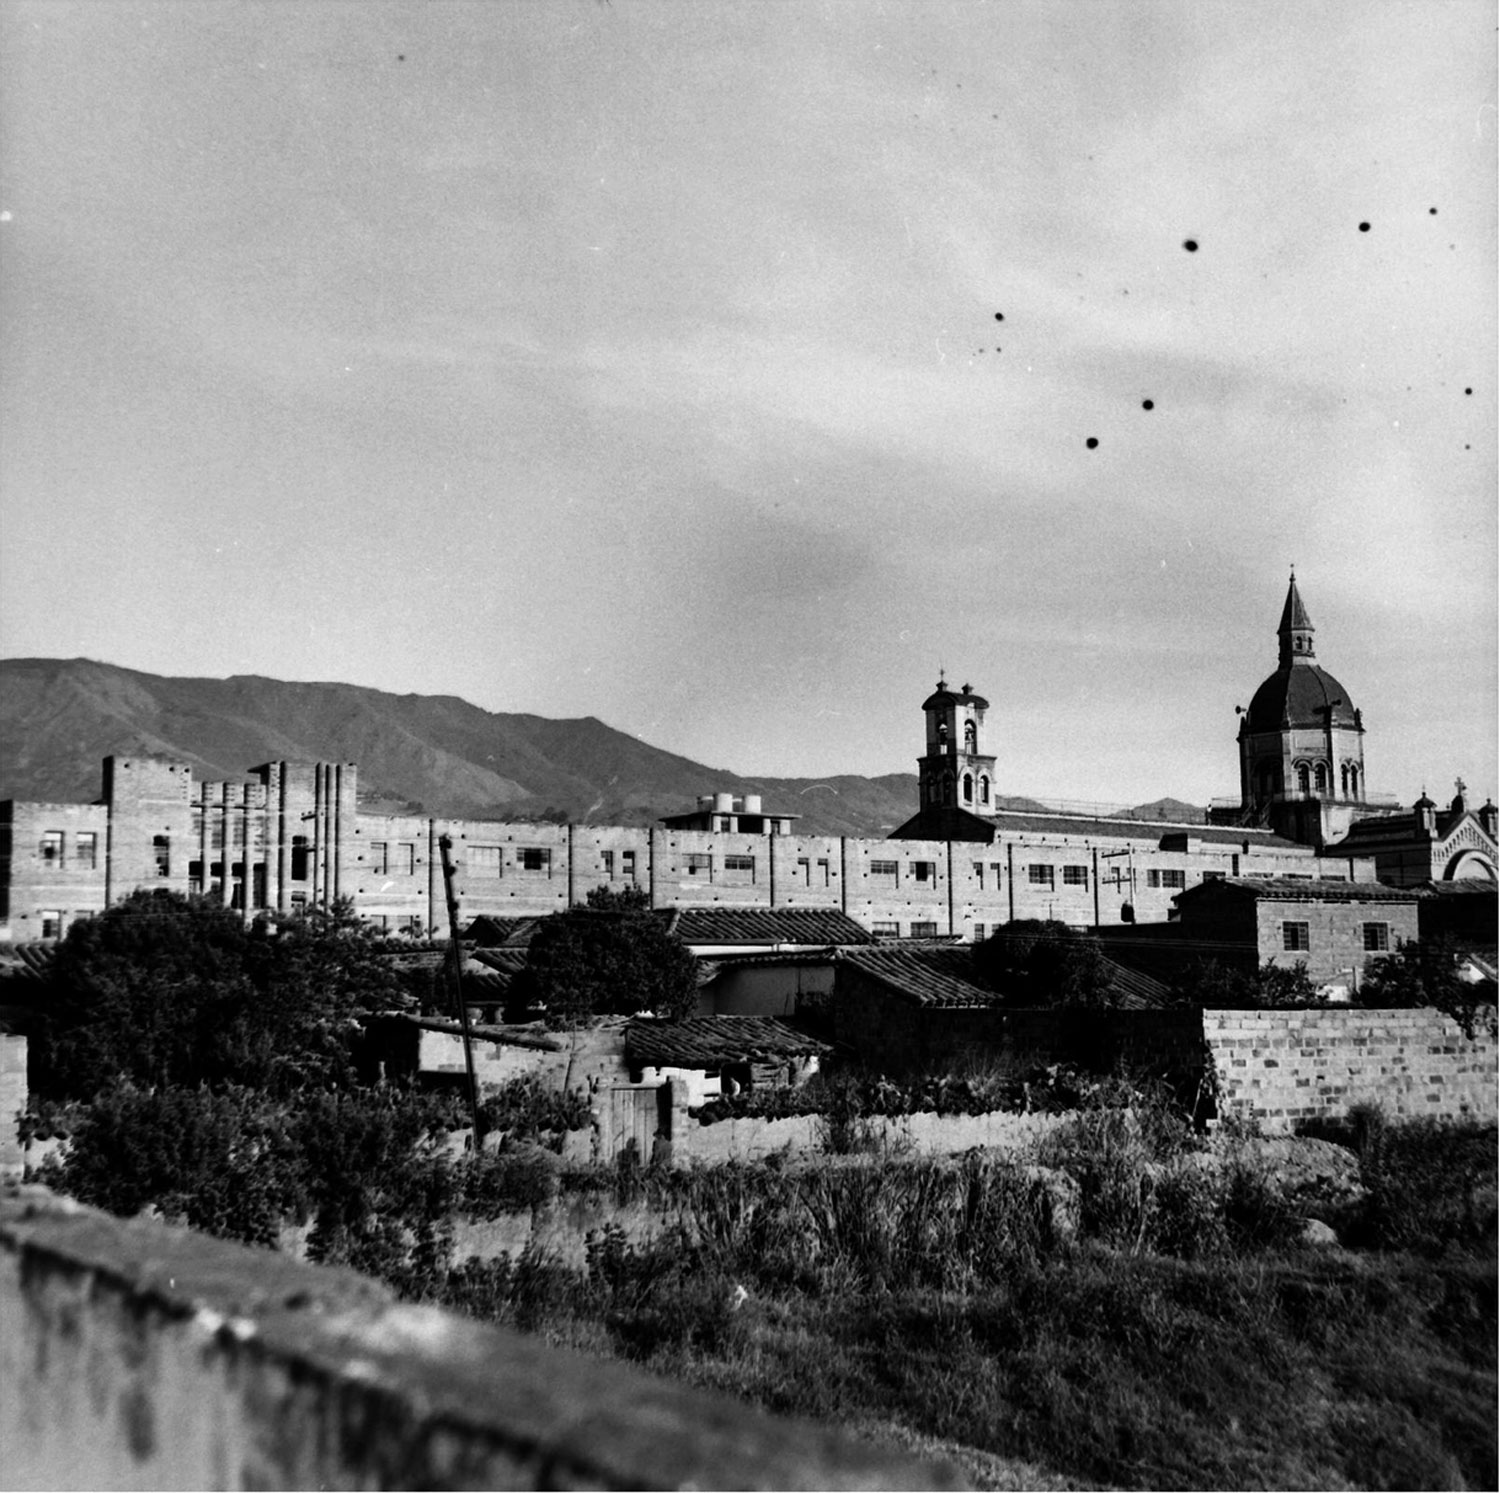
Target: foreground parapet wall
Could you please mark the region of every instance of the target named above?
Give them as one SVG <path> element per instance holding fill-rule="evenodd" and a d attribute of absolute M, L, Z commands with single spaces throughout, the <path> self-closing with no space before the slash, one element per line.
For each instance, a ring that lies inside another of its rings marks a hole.
<path fill-rule="evenodd" d="M 947 1488 L 964 1486 L 953 1469 L 878 1450 L 809 1424 L 782 1420 L 619 1364 L 589 1359 L 431 1308 L 399 1305 L 383 1287 L 351 1272 L 310 1265 L 154 1223 L 126 1222 L 77 1207 L 40 1188 L 11 1186 L 0 1202 L 0 1483 L 14 1488 L 716 1488 Z"/>

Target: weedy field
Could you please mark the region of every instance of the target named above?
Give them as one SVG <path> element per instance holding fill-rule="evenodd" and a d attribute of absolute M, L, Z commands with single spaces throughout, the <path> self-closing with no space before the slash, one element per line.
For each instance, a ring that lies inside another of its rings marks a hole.
<path fill-rule="evenodd" d="M 679 1222 L 645 1245 L 606 1227 L 591 1238 L 585 1270 L 566 1269 L 537 1250 L 408 1283 L 417 1295 L 750 1399 L 774 1410 L 835 1421 L 903 1445 L 943 1450 L 983 1487 L 1492 1488 L 1496 1486 L 1495 1128 L 1386 1124 L 1367 1114 L 1347 1139 L 1358 1155 L 1358 1186 L 1330 1197 L 1294 1193 L 1258 1156 L 1249 1136 L 1206 1165 L 1201 1141 L 1164 1106 L 1146 1112 L 1098 1106 L 1030 1163 L 974 1154 L 955 1162 L 874 1158 L 867 1163 L 726 1166 L 670 1177 L 618 1174 L 607 1181 L 622 1193 L 651 1189 Z M 1335 1227 L 1345 1246 L 1305 1243 L 1309 1215 Z"/>

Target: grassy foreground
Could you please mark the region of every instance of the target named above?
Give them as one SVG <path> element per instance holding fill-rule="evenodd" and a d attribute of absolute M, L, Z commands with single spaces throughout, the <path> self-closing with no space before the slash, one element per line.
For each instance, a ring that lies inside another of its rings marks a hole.
<path fill-rule="evenodd" d="M 1496 1487 L 1496 1269 L 1493 1230 L 1494 1129 L 1374 1128 L 1363 1137 L 1363 1195 L 1328 1207 L 1359 1250 L 1300 1243 L 1306 1197 L 1290 1202 L 1248 1158 L 1205 1171 L 1184 1132 L 1105 1112 L 1088 1118 L 1046 1169 L 974 1155 L 957 1164 L 916 1161 L 807 1167 L 728 1166 L 648 1183 L 676 1200 L 678 1225 L 646 1245 L 606 1228 L 591 1240 L 587 1270 L 568 1270 L 539 1253 L 451 1270 L 431 1298 L 589 1350 L 623 1357 L 774 1409 L 874 1431 L 908 1446 L 943 1446 L 980 1486 L 1491 1488 Z"/>

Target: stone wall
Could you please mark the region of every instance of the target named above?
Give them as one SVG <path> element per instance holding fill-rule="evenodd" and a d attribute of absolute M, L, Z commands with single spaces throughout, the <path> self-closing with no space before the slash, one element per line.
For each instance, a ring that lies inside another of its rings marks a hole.
<path fill-rule="evenodd" d="M 26 1157 L 18 1127 L 18 1120 L 28 1107 L 27 1051 L 28 1045 L 26 1036 L 0 1032 L 0 1178 L 19 1176 L 26 1162 Z"/>
<path fill-rule="evenodd" d="M 963 1486 L 956 1472 L 807 1424 L 773 1418 L 737 1402 L 429 1308 L 398 1305 L 384 1288 L 351 1272 L 320 1267 L 156 1224 L 118 1221 L 33 1188 L 10 1187 L 0 1198 L 0 1432 L 6 1486 L 139 1488 L 356 1487 L 536 1488 L 565 1487 L 932 1488 Z"/>
<path fill-rule="evenodd" d="M 1496 1043 L 1482 1027 L 1476 1039 L 1468 1040 L 1455 1022 L 1434 1010 L 1374 1010 L 1333 1008 L 1280 1011 L 1203 1011 L 1203 1031 L 1220 1081 L 1219 1115 L 1257 1121 L 1266 1131 L 1297 1131 L 1321 1123 L 1341 1123 L 1355 1104 L 1373 1104 L 1393 1118 L 1423 1117 L 1494 1122 L 1497 1108 Z"/>

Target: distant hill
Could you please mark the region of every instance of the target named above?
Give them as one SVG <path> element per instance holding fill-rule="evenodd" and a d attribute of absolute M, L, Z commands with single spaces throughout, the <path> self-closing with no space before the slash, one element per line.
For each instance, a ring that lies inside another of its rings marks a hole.
<path fill-rule="evenodd" d="M 647 744 L 592 717 L 568 720 L 488 712 L 453 696 L 398 695 L 341 683 L 295 683 L 251 675 L 223 679 L 163 677 L 88 660 L 0 659 L 0 799 L 89 802 L 100 793 L 100 761 L 108 754 L 158 754 L 185 761 L 204 778 L 240 778 L 252 766 L 270 760 L 341 760 L 359 763 L 361 798 L 369 808 L 460 817 L 641 824 L 694 807 L 700 792 L 761 793 L 768 808 L 800 816 L 797 829 L 812 833 L 880 836 L 909 818 L 917 803 L 916 774 L 754 779 L 704 765 Z"/>
<path fill-rule="evenodd" d="M 369 810 L 470 818 L 642 824 L 693 808 L 699 794 L 717 791 L 761 794 L 768 809 L 797 815 L 799 832 L 881 837 L 909 819 L 919 806 L 915 773 L 809 778 L 742 777 L 651 746 L 592 717 L 558 720 L 532 715 L 489 712 L 453 696 L 398 695 L 348 684 L 287 682 L 254 675 L 222 679 L 164 677 L 83 659 L 0 659 L 0 799 L 88 803 L 100 793 L 100 762 L 108 754 L 152 754 L 185 761 L 203 778 L 237 779 L 253 766 L 271 760 L 350 760 L 359 764 L 361 801 Z M 1127 817 L 1201 821 L 1204 811 L 1168 798 L 1127 812 Z M 1050 812 L 1033 798 L 996 796 L 997 808 Z"/>

